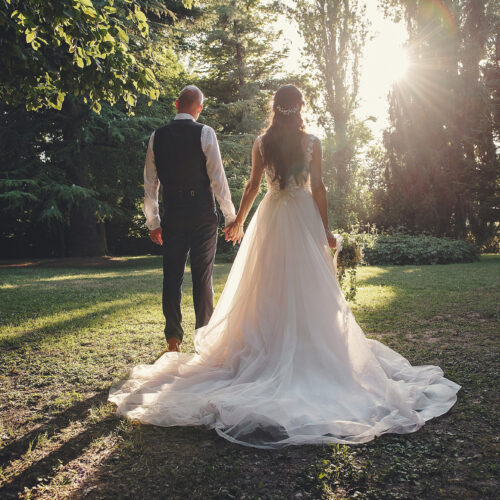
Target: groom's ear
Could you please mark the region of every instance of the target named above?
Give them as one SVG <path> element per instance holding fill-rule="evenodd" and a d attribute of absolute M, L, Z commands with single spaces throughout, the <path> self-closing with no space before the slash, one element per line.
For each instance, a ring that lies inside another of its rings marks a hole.
<path fill-rule="evenodd" d="M 176 99 L 175 104 L 176 109 L 178 109 L 179 105 L 179 101 L 177 100 Z"/>

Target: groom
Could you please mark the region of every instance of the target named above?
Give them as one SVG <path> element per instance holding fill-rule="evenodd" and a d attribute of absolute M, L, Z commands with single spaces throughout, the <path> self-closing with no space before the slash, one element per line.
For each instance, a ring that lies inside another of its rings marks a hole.
<path fill-rule="evenodd" d="M 203 94 L 195 85 L 189 85 L 183 89 L 175 103 L 178 112 L 173 120 L 153 132 L 149 141 L 144 170 L 144 182 L 145 196 L 143 209 L 152 242 L 163 246 L 163 290 L 162 301 L 165 324 L 164 332 L 168 345 L 168 351 L 179 351 L 184 333 L 181 323 L 181 290 L 188 253 L 190 258 L 193 288 L 193 298 L 196 320 L 195 329 L 207 324 L 213 311 L 213 298 L 212 275 L 217 241 L 218 217 L 214 199 L 214 194 L 225 217 L 226 226 L 235 220 L 235 211 L 222 163 L 217 139 L 213 129 L 196 121 L 203 107 Z M 160 220 L 158 195 L 160 183 L 162 187 L 163 212 Z"/>

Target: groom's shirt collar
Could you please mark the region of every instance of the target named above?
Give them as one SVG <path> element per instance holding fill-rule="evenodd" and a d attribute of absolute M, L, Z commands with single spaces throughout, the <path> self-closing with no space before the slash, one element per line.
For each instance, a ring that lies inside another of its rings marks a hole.
<path fill-rule="evenodd" d="M 174 118 L 174 120 L 180 120 L 191 119 L 191 120 L 195 121 L 193 116 L 191 114 L 187 113 L 178 113 Z"/>

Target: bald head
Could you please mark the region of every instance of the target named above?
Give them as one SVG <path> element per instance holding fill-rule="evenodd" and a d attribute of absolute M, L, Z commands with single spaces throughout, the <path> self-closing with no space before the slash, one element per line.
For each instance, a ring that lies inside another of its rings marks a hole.
<path fill-rule="evenodd" d="M 178 98 L 176 102 L 176 106 L 179 113 L 187 113 L 192 114 L 196 119 L 201 111 L 204 97 L 203 94 L 199 88 L 193 85 L 188 85 L 182 89 Z"/>

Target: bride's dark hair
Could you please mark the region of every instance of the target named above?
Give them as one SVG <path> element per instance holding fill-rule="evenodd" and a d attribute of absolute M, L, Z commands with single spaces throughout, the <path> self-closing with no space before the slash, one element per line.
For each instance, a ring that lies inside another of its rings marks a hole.
<path fill-rule="evenodd" d="M 279 180 L 280 189 L 284 188 L 289 178 L 298 174 L 304 168 L 304 153 L 302 147 L 302 139 L 304 135 L 304 125 L 301 115 L 301 109 L 303 105 L 303 97 L 299 89 L 291 84 L 283 86 L 275 93 L 273 103 L 273 113 L 271 123 L 262 137 L 263 162 L 274 169 L 274 180 Z"/>

